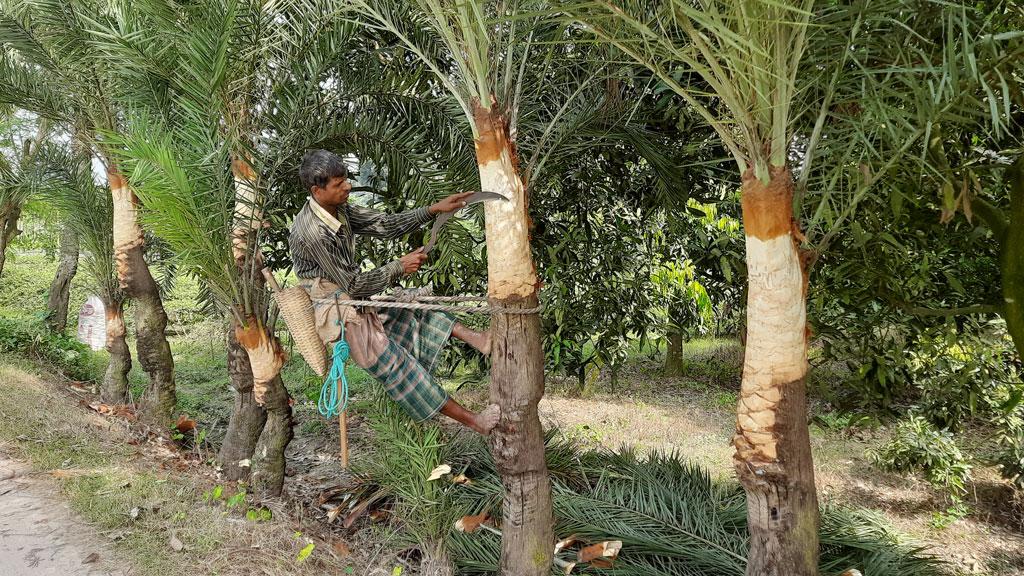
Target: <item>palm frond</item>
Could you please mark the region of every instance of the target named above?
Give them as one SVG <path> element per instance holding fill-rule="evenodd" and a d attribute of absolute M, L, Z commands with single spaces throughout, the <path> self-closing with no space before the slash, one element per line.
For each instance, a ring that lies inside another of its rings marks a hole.
<path fill-rule="evenodd" d="M 745 572 L 747 543 L 746 506 L 743 492 L 736 484 L 712 479 L 707 471 L 675 455 L 653 452 L 643 457 L 632 451 L 587 450 L 552 429 L 546 435 L 546 457 L 552 480 L 557 536 L 575 535 L 586 543 L 620 539 L 624 545 L 614 567 L 602 571 L 623 576 L 739 576 Z M 453 529 L 451 522 L 462 516 L 490 511 L 494 517 L 501 506 L 502 484 L 485 443 L 477 436 L 442 437 L 440 427 L 415 425 L 381 394 L 370 420 L 383 449 L 374 451 L 359 471 L 395 501 L 395 514 L 419 541 L 442 537 L 460 574 L 496 574 L 501 537 L 483 529 L 467 535 Z M 836 574 L 851 567 L 880 576 L 937 576 L 944 573 L 941 563 L 921 548 L 905 545 L 877 514 L 826 506 L 822 512 L 822 574 Z M 424 481 L 436 465 L 451 464 L 453 475 L 464 474 L 472 483 L 456 485 L 445 478 L 432 482 Z M 574 550 L 561 553 L 565 561 L 575 561 Z"/>

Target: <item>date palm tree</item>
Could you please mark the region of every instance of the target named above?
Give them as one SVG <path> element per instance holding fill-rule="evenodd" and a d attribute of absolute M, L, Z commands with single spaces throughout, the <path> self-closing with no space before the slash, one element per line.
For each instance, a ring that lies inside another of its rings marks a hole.
<path fill-rule="evenodd" d="M 607 120 L 602 103 L 609 95 L 601 60 L 582 44 L 574 50 L 562 41 L 574 32 L 535 13 L 542 5 L 525 2 L 487 2 L 479 0 L 418 0 L 401 4 L 379 0 L 353 0 L 344 14 L 388 41 L 387 56 L 407 62 L 406 67 L 429 76 L 438 93 L 471 134 L 480 189 L 500 193 L 509 200 L 484 205 L 488 297 L 492 305 L 516 309 L 532 309 L 539 303 L 539 282 L 531 252 L 529 207 L 531 183 L 540 181 L 545 166 L 556 164 L 559 156 L 582 152 L 609 134 L 594 130 L 591 138 L 579 137 Z M 492 340 L 490 400 L 502 408 L 501 420 L 490 436 L 491 450 L 504 483 L 502 548 L 500 566 L 501 574 L 538 575 L 551 571 L 553 543 L 550 481 L 545 463 L 543 435 L 536 407 L 544 392 L 544 358 L 539 318 L 536 314 L 494 313 L 491 319 Z"/>
<path fill-rule="evenodd" d="M 51 152 L 47 158 L 47 177 L 43 197 L 59 211 L 62 219 L 79 240 L 84 255 L 83 262 L 91 287 L 95 289 L 104 305 L 106 334 L 105 348 L 109 354 L 109 361 L 100 388 L 100 400 L 111 405 L 127 402 L 129 389 L 128 376 L 132 364 L 130 351 L 126 339 L 126 328 L 123 312 L 126 296 L 118 281 L 113 253 L 113 210 L 110 192 L 105 186 L 97 185 L 93 178 L 90 154 Z M 72 146 L 80 150 L 81 146 Z"/>
<path fill-rule="evenodd" d="M 88 36 L 86 24 L 100 13 L 100 3 L 87 1 L 65 2 L 48 0 L 4 2 L 0 9 L 0 41 L 10 53 L 0 63 L 0 75 L 6 79 L 0 87 L 0 102 L 31 111 L 81 135 L 105 167 L 113 208 L 113 248 L 119 282 L 125 294 L 134 301 L 136 337 L 140 364 L 149 377 L 149 385 L 141 400 L 144 416 L 162 426 L 169 422 L 176 403 L 173 361 L 165 332 L 167 321 L 158 286 L 145 259 L 146 242 L 137 218 L 137 198 L 125 180 L 108 136 L 123 129 L 122 115 L 115 102 L 117 87 Z"/>
<path fill-rule="evenodd" d="M 972 6 L 910 1 L 835 3 L 801 0 L 759 3 L 735 0 L 593 1 L 559 4 L 594 35 L 653 72 L 663 85 L 681 97 L 715 130 L 732 155 L 740 180 L 748 273 L 746 349 L 734 445 L 736 471 L 746 491 L 751 536 L 747 575 L 818 573 L 818 509 L 806 416 L 807 333 L 806 308 L 808 265 L 855 212 L 858 203 L 916 145 L 921 146 L 932 124 L 945 116 L 976 115 L 977 93 L 999 84 L 1002 77 L 987 72 L 1009 62 L 1000 40 L 988 33 L 989 21 Z M 805 235 L 795 208 L 812 205 Z M 995 127 L 1003 122 L 997 112 L 988 118 Z M 998 88 L 989 104 L 998 108 Z"/>

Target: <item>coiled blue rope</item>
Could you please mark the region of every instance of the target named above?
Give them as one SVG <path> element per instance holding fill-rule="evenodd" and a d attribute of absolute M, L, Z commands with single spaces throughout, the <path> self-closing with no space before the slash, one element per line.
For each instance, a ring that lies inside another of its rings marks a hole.
<path fill-rule="evenodd" d="M 334 345 L 332 363 L 329 373 L 322 386 L 318 403 L 318 412 L 326 418 L 332 418 L 341 414 L 347 408 L 348 398 L 348 385 L 343 365 L 350 355 L 350 350 L 344 336 L 344 327 L 342 327 L 341 337 Z"/>

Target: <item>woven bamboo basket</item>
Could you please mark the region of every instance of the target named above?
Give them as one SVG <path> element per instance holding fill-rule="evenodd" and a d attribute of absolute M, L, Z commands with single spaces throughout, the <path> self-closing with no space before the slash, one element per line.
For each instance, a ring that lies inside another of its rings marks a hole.
<path fill-rule="evenodd" d="M 328 363 L 326 347 L 318 335 L 312 303 L 307 292 L 302 287 L 281 288 L 269 268 L 264 268 L 262 272 L 271 288 L 281 314 L 285 321 L 301 354 L 311 368 L 322 378 L 326 376 Z M 340 412 L 339 417 L 339 436 L 341 465 L 346 470 L 349 464 L 349 456 L 346 412 Z M 338 389 L 341 394 L 341 384 L 339 380 Z"/>
<path fill-rule="evenodd" d="M 307 363 L 319 376 L 324 377 L 327 373 L 327 351 L 316 330 L 316 325 L 312 303 L 306 291 L 299 286 L 281 289 L 271 275 L 267 278 L 274 290 L 273 295 L 283 318 L 292 336 L 296 346 Z"/>

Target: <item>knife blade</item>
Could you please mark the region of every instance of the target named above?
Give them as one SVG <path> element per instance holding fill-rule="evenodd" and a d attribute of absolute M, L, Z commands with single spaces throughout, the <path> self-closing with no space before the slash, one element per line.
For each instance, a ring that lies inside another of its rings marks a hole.
<path fill-rule="evenodd" d="M 465 206 L 457 210 L 439 215 L 432 226 L 431 231 L 430 239 L 426 245 L 422 249 L 424 254 L 428 254 L 434 247 L 436 243 L 438 233 L 448 220 L 457 212 L 462 209 L 471 205 L 484 202 L 501 200 L 506 202 L 510 199 L 499 193 L 487 191 L 476 191 L 464 200 Z"/>

